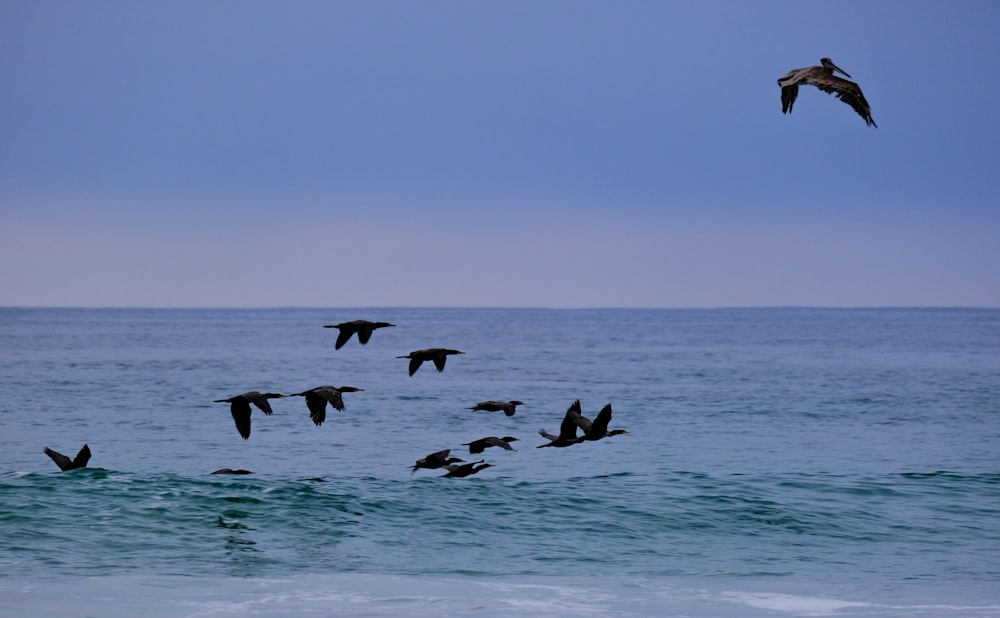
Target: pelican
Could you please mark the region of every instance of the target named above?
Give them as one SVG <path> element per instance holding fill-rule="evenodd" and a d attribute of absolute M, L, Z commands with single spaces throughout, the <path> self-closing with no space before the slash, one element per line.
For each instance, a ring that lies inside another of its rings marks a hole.
<path fill-rule="evenodd" d="M 410 358 L 409 369 L 409 375 L 412 377 L 424 361 L 432 361 L 439 372 L 444 371 L 446 360 L 448 355 L 464 354 L 464 352 L 458 350 L 438 348 L 427 349 L 414 351 L 407 355 L 396 358 Z"/>
<path fill-rule="evenodd" d="M 492 412 L 503 411 L 505 415 L 509 417 L 515 415 L 517 405 L 524 405 L 523 402 L 516 400 L 512 400 L 508 402 L 502 401 L 487 401 L 478 403 L 477 405 L 468 409 L 475 411 L 488 411 Z"/>
<path fill-rule="evenodd" d="M 386 327 L 393 327 L 396 325 L 386 322 L 372 322 L 360 319 L 333 325 L 324 325 L 324 328 L 336 328 L 340 330 L 334 348 L 338 350 L 357 332 L 359 344 L 363 345 L 367 344 L 375 329 Z"/>
<path fill-rule="evenodd" d="M 62 454 L 47 447 L 44 448 L 44 453 L 50 457 L 58 466 L 62 471 L 66 471 L 86 467 L 91 457 L 91 452 L 88 445 L 85 443 L 73 460 L 70 460 L 67 456 Z"/>
<path fill-rule="evenodd" d="M 596 441 L 606 437 L 628 433 L 627 431 L 622 429 L 608 430 L 608 426 L 612 416 L 612 408 L 610 403 L 603 407 L 593 421 L 583 416 L 580 411 L 579 400 L 568 410 L 568 415 L 573 421 L 585 434 L 580 441 Z"/>
<path fill-rule="evenodd" d="M 267 415 L 272 415 L 272 410 L 267 399 L 276 398 L 283 398 L 287 395 L 275 393 L 260 393 L 255 390 L 225 399 L 215 400 L 213 401 L 231 403 L 231 413 L 239 433 L 245 440 L 249 438 L 251 431 L 251 403 Z"/>
<path fill-rule="evenodd" d="M 835 76 L 833 72 L 837 71 L 848 77 L 852 77 L 834 64 L 830 58 L 820 58 L 821 66 L 814 66 L 795 69 L 789 72 L 783 77 L 778 79 L 778 84 L 781 88 L 782 113 L 791 113 L 798 91 L 798 85 L 812 85 L 827 93 L 835 94 L 837 98 L 851 106 L 865 121 L 867 125 L 877 127 L 871 115 L 870 107 L 857 83 Z"/>
<path fill-rule="evenodd" d="M 335 387 L 331 386 L 320 386 L 302 392 L 289 395 L 290 396 L 305 396 L 311 418 L 316 426 L 320 426 L 325 421 L 327 402 L 336 410 L 343 411 L 346 407 L 343 402 L 342 393 L 347 392 L 362 392 L 364 389 L 348 386 Z"/>

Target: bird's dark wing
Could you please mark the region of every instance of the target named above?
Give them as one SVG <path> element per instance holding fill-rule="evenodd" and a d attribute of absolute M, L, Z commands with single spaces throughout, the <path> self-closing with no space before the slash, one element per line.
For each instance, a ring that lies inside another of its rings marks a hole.
<path fill-rule="evenodd" d="M 88 445 L 86 443 L 80 450 L 72 462 L 72 466 L 75 468 L 82 468 L 87 466 L 87 464 L 91 458 L 91 452 Z"/>
<path fill-rule="evenodd" d="M 325 420 L 327 399 L 321 395 L 314 391 L 307 391 L 305 395 L 307 406 L 310 412 L 310 417 L 316 426 L 320 426 Z"/>
<path fill-rule="evenodd" d="M 587 421 L 589 428 L 589 421 L 581 416 L 580 411 L 580 402 L 577 400 L 567 411 L 561 424 L 559 438 L 566 440 L 573 440 L 577 437 L 576 433 L 577 429 L 580 424 L 580 420 Z"/>
<path fill-rule="evenodd" d="M 787 114 L 791 112 L 798 93 L 798 84 L 791 84 L 793 85 L 786 86 L 781 89 L 782 112 Z"/>
<path fill-rule="evenodd" d="M 447 356 L 444 352 L 434 356 L 433 359 L 434 364 L 438 372 L 442 372 L 445 367 Z"/>
<path fill-rule="evenodd" d="M 469 450 L 470 454 L 478 454 L 484 452 L 486 446 L 486 442 L 483 438 L 466 444 L 464 445 L 469 446 Z"/>
<path fill-rule="evenodd" d="M 273 412 L 271 407 L 267 398 L 259 394 L 253 396 L 247 397 L 251 403 L 264 413 L 270 416 Z M 246 407 L 249 414 L 249 406 Z"/>
<path fill-rule="evenodd" d="M 608 428 L 612 415 L 612 411 L 611 404 L 608 404 L 601 410 L 595 418 L 588 433 L 597 437 L 603 437 L 607 434 Z"/>
<path fill-rule="evenodd" d="M 877 127 L 871 116 L 870 107 L 857 83 L 829 74 L 820 74 L 822 75 L 811 76 L 808 82 L 823 91 L 832 94 L 852 107 L 865 121 L 867 125 Z"/>
<path fill-rule="evenodd" d="M 250 405 L 245 399 L 234 399 L 231 404 L 231 413 L 236 426 L 243 439 L 248 439 L 251 432 L 251 410 Z"/>
<path fill-rule="evenodd" d="M 516 412 L 516 405 L 508 403 L 501 407 L 505 415 L 509 417 L 513 416 Z"/>
<path fill-rule="evenodd" d="M 343 401 L 342 394 L 339 390 L 333 387 L 324 387 L 315 391 L 316 394 L 324 399 L 334 408 L 339 411 L 343 411 L 345 408 Z"/>
<path fill-rule="evenodd" d="M 73 463 L 68 457 L 47 447 L 44 448 L 44 453 L 50 457 L 62 471 L 66 471 L 72 469 Z"/>
<path fill-rule="evenodd" d="M 357 332 L 359 341 L 362 345 L 367 344 L 371 337 L 373 332 L 373 326 L 367 326 L 365 327 L 359 328 Z"/>
<path fill-rule="evenodd" d="M 577 401 L 568 409 L 566 417 L 569 419 L 586 434 L 590 434 L 592 426 L 592 422 L 582 415 L 579 403 L 579 401 Z M 564 418 L 564 423 L 567 421 Z"/>
<path fill-rule="evenodd" d="M 335 349 L 340 349 L 348 341 L 355 331 L 349 324 L 338 325 L 339 331 L 338 337 L 335 342 Z"/>
<path fill-rule="evenodd" d="M 421 365 L 423 361 L 423 358 L 419 356 L 414 356 L 410 358 L 409 367 L 409 374 L 410 376 L 414 375 Z"/>

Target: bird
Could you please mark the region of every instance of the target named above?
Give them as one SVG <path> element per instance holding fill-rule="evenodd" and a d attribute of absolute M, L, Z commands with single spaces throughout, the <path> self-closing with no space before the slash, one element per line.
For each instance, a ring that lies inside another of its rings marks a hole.
<path fill-rule="evenodd" d="M 47 447 L 42 451 L 51 458 L 62 471 L 85 468 L 91 457 L 91 452 L 88 445 L 84 444 L 72 461 L 67 456 L 62 454 Z"/>
<path fill-rule="evenodd" d="M 245 440 L 249 438 L 251 431 L 251 403 L 268 416 L 273 412 L 268 400 L 274 398 L 283 398 L 288 396 L 277 393 L 262 393 L 255 391 L 251 391 L 225 399 L 215 400 L 213 401 L 231 403 L 231 413 L 239 433 Z"/>
<path fill-rule="evenodd" d="M 339 350 L 356 332 L 357 334 L 359 343 L 363 345 L 367 344 L 375 329 L 387 327 L 393 327 L 396 325 L 386 322 L 372 322 L 360 319 L 333 325 L 324 325 L 324 328 L 335 328 L 339 329 L 339 333 L 335 343 L 335 349 Z"/>
<path fill-rule="evenodd" d="M 444 449 L 430 454 L 416 461 L 411 470 L 411 474 L 419 468 L 430 469 L 435 469 L 465 461 L 458 458 L 449 458 L 450 449 Z"/>
<path fill-rule="evenodd" d="M 852 107 L 864 120 L 868 126 L 878 127 L 871 115 L 870 106 L 857 83 L 835 76 L 833 72 L 837 71 L 848 77 L 852 77 L 834 64 L 830 58 L 820 58 L 821 66 L 806 67 L 792 70 L 776 81 L 781 88 L 782 113 L 791 113 L 800 85 L 812 85 L 827 93 L 834 94 L 838 98 Z"/>
<path fill-rule="evenodd" d="M 574 418 L 574 414 L 580 414 L 580 401 L 576 400 L 568 409 L 564 417 L 560 426 L 560 432 L 558 436 L 548 433 L 543 429 L 539 430 L 539 434 L 549 440 L 549 443 L 540 445 L 536 448 L 549 447 L 567 447 L 582 441 L 582 437 L 577 436 L 578 425 Z"/>
<path fill-rule="evenodd" d="M 218 474 L 241 475 L 245 475 L 254 474 L 252 471 L 244 469 L 239 469 L 223 468 L 215 471 L 210 474 Z"/>
<path fill-rule="evenodd" d="M 400 356 L 396 358 L 406 358 L 410 359 L 409 368 L 409 375 L 412 377 L 424 361 L 432 361 L 439 372 L 443 371 L 445 366 L 446 360 L 448 355 L 464 354 L 464 352 L 458 350 L 439 348 L 431 348 L 427 349 L 414 351 L 405 356 Z"/>
<path fill-rule="evenodd" d="M 316 426 L 320 426 L 325 421 L 327 403 L 340 412 L 346 409 L 342 398 L 342 392 L 362 392 L 364 389 L 348 386 L 320 386 L 299 393 L 295 393 L 288 396 L 305 396 L 311 418 Z"/>
<path fill-rule="evenodd" d="M 569 414 L 576 425 L 582 430 L 584 434 L 580 441 L 596 441 L 604 438 L 627 433 L 627 431 L 622 429 L 608 430 L 608 426 L 612 416 L 612 409 L 611 404 L 607 404 L 601 410 L 593 421 L 583 416 L 580 412 L 579 404 L 572 408 Z"/>
<path fill-rule="evenodd" d="M 443 477 L 466 477 L 475 474 L 484 469 L 495 466 L 494 464 L 484 463 L 484 459 L 477 462 L 464 463 L 460 465 L 454 464 L 448 464 L 444 466 L 448 471 Z"/>
<path fill-rule="evenodd" d="M 523 402 L 516 400 L 512 400 L 508 402 L 500 401 L 489 401 L 481 402 L 468 409 L 475 411 L 488 411 L 492 412 L 503 411 L 505 415 L 509 417 L 514 415 L 516 411 L 516 406 L 520 405 L 524 405 Z"/>
<path fill-rule="evenodd" d="M 470 454 L 476 454 L 483 453 L 486 448 L 493 447 L 500 447 L 506 450 L 514 451 L 509 442 L 518 441 L 519 438 L 507 436 L 500 438 L 491 436 L 472 441 L 472 442 L 463 444 L 463 446 L 468 446 Z"/>

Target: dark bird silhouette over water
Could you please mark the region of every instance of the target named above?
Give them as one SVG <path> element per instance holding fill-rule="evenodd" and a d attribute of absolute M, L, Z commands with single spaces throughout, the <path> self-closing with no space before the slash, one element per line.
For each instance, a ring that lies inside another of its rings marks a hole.
<path fill-rule="evenodd" d="M 564 417 L 560 426 L 560 432 L 558 436 L 548 433 L 543 429 L 539 430 L 539 434 L 549 440 L 549 443 L 540 445 L 536 448 L 549 447 L 566 447 L 581 442 L 582 438 L 577 436 L 578 425 L 574 417 L 580 413 L 580 403 L 577 399 L 568 409 Z"/>
<path fill-rule="evenodd" d="M 356 332 L 360 344 L 363 345 L 367 344 L 375 329 L 387 327 L 393 327 L 396 325 L 386 322 L 372 322 L 360 319 L 333 325 L 324 325 L 324 328 L 336 328 L 340 330 L 334 348 L 339 350 Z"/>
<path fill-rule="evenodd" d="M 411 470 L 411 474 L 419 468 L 430 469 L 436 469 L 464 461 L 458 458 L 449 458 L 450 449 L 445 449 L 428 455 L 425 457 L 416 461 Z"/>
<path fill-rule="evenodd" d="M 480 471 L 493 466 L 495 464 L 483 463 L 486 460 L 481 460 L 478 462 L 465 463 L 460 465 L 454 464 L 445 465 L 444 467 L 449 470 L 443 477 L 466 477 L 477 473 Z"/>
<path fill-rule="evenodd" d="M 295 393 L 288 396 L 305 396 L 311 418 L 316 426 L 320 426 L 325 421 L 327 402 L 336 410 L 341 411 L 346 410 L 343 402 L 342 393 L 347 392 L 362 392 L 363 389 L 347 386 L 334 387 L 330 386 L 321 386 L 299 393 Z"/>
<path fill-rule="evenodd" d="M 407 355 L 396 358 L 410 358 L 409 369 L 409 375 L 412 377 L 424 361 L 432 361 L 439 372 L 444 371 L 446 360 L 448 355 L 464 354 L 464 352 L 458 350 L 438 348 L 427 349 L 414 351 Z"/>
<path fill-rule="evenodd" d="M 73 460 L 71 460 L 66 456 L 45 446 L 43 452 L 51 458 L 62 471 L 66 471 L 86 467 L 91 457 L 91 452 L 88 445 L 85 443 Z"/>
<path fill-rule="evenodd" d="M 842 101 L 848 104 L 861 116 L 868 126 L 877 127 L 871 115 L 870 106 L 857 83 L 835 76 L 833 72 L 837 71 L 848 77 L 852 77 L 837 66 L 828 58 L 821 58 L 821 65 L 794 69 L 778 80 L 778 84 L 781 88 L 782 113 L 790 113 L 796 100 L 799 85 L 812 85 L 827 93 L 833 94 Z"/>
<path fill-rule="evenodd" d="M 515 437 L 506 436 L 502 438 L 492 436 L 472 441 L 474 442 L 462 444 L 468 446 L 470 454 L 476 454 L 483 453 L 486 448 L 493 447 L 498 447 L 511 451 L 516 450 L 511 447 L 509 443 L 519 439 Z"/>
<path fill-rule="evenodd" d="M 239 433 L 245 439 L 249 438 L 251 431 L 251 403 L 267 415 L 272 415 L 272 410 L 267 399 L 287 397 L 286 395 L 275 393 L 262 393 L 255 391 L 251 391 L 226 399 L 214 400 L 214 402 L 225 402 L 231 404 L 231 413 Z"/>
<path fill-rule="evenodd" d="M 604 406 L 592 422 L 580 413 L 579 402 L 576 402 L 576 407 L 571 409 L 571 416 L 576 424 L 584 433 L 580 441 L 595 441 L 607 437 L 628 433 L 627 431 L 622 429 L 608 430 L 608 426 L 612 416 L 612 408 L 610 403 Z"/>
<path fill-rule="evenodd" d="M 237 469 L 223 468 L 210 473 L 213 474 L 217 474 L 240 475 L 245 475 L 254 474 L 252 471 L 243 469 Z"/>
<path fill-rule="evenodd" d="M 523 402 L 516 400 L 512 400 L 508 402 L 502 401 L 491 401 L 481 402 L 468 409 L 475 411 L 488 411 L 492 412 L 503 411 L 505 415 L 509 417 L 515 415 L 517 405 L 524 405 Z"/>

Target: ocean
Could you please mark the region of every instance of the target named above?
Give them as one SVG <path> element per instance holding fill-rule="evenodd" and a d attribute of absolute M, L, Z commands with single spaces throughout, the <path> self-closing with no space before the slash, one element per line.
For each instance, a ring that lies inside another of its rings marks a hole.
<path fill-rule="evenodd" d="M 1 308 L 0 327 L 0 616 L 657 616 L 696 617 L 827 616 L 1000 617 L 1000 309 L 834 309 L 596 310 L 410 308 L 207 310 Z M 240 438 L 224 399 L 250 390 L 294 394 L 322 384 L 365 389 L 343 394 L 346 408 L 315 427 L 302 397 L 271 400 L 272 416 L 253 410 L 251 438 Z M 610 426 L 630 433 L 562 448 L 543 448 L 539 428 L 555 433 L 574 399 L 591 419 L 608 402 L 614 407 Z M 457 458 L 494 464 L 471 477 L 441 478 L 442 470 L 411 470 L 416 460 L 444 448 Z M 336 330 L 321 326 L 360 318 L 391 322 L 362 347 L 355 338 L 335 351 Z M 410 378 L 402 355 L 431 346 L 460 349 L 441 373 L 427 362 Z M 85 442 L 94 454 L 87 468 L 63 472 L 41 451 L 46 446 L 73 457 Z M 487 436 L 515 436 L 514 452 L 494 448 L 472 456 L 462 444 Z M 482 400 L 524 401 L 514 416 L 468 409 Z M 255 472 L 244 476 L 210 474 L 225 467 Z"/>

